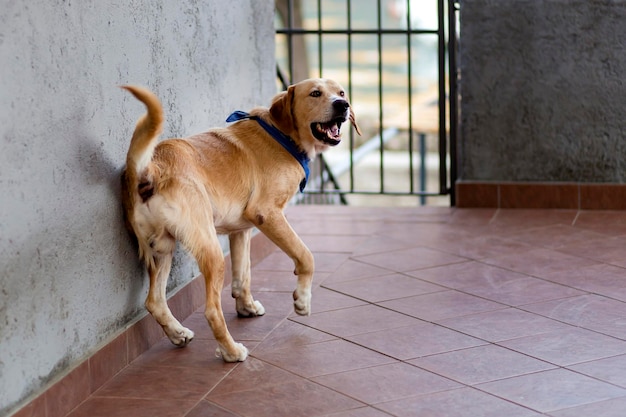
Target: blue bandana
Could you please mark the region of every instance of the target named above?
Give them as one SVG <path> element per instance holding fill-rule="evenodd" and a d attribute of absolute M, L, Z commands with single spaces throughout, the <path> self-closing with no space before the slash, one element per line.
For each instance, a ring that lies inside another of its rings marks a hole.
<path fill-rule="evenodd" d="M 301 193 L 304 189 L 308 180 L 310 170 L 309 169 L 310 158 L 309 160 L 307 153 L 300 150 L 290 137 L 281 132 L 280 130 L 264 121 L 264 120 L 257 116 L 253 116 L 248 113 L 241 111 L 234 111 L 226 120 L 226 122 L 233 122 L 245 119 L 249 119 L 257 121 L 265 131 L 269 134 L 300 163 L 305 173 L 305 177 L 301 182 L 299 186 Z"/>

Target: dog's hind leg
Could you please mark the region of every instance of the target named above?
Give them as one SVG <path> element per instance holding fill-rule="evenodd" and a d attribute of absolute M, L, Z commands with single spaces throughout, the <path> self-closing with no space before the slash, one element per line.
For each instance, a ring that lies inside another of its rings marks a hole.
<path fill-rule="evenodd" d="M 175 241 L 171 238 L 160 238 L 158 245 L 162 247 L 167 246 L 167 250 L 163 251 L 155 252 L 151 255 L 153 262 L 148 262 L 148 271 L 150 278 L 150 289 L 145 304 L 147 309 L 156 320 L 162 327 L 167 336 L 174 345 L 182 347 L 187 345 L 194 338 L 194 334 L 190 329 L 184 328 L 173 315 L 167 304 L 166 295 L 166 290 L 167 282 L 171 268 L 173 253 L 175 246 Z"/>
<path fill-rule="evenodd" d="M 250 290 L 251 278 L 250 245 L 251 229 L 247 230 L 233 233 L 229 235 L 232 267 L 232 295 L 236 300 L 236 309 L 240 317 L 247 317 L 260 316 L 266 313 L 262 304 L 258 301 L 254 300 Z"/>
<path fill-rule="evenodd" d="M 222 357 L 224 361 L 229 362 L 243 361 L 247 358 L 248 350 L 243 344 L 234 341 L 226 326 L 221 304 L 221 292 L 223 288 L 225 264 L 224 255 L 212 222 L 208 197 L 201 195 L 195 195 L 196 199 L 193 204 L 187 206 L 183 209 L 178 209 L 171 205 L 170 207 L 173 211 L 167 214 L 168 219 L 174 219 L 172 230 L 176 237 L 196 259 L 199 268 L 205 279 L 206 289 L 206 301 L 205 316 L 218 344 L 216 354 Z M 174 195 L 170 201 L 185 200 Z M 194 192 L 187 189 L 187 199 Z"/>
<path fill-rule="evenodd" d="M 222 357 L 224 361 L 229 362 L 243 361 L 247 358 L 248 352 L 247 348 L 242 344 L 234 341 L 227 328 L 222 309 L 221 302 L 221 292 L 223 288 L 224 276 L 224 257 L 217 237 L 214 233 L 210 233 L 209 239 L 203 243 L 197 240 L 196 243 L 201 243 L 193 248 L 192 252 L 196 257 L 200 270 L 205 277 L 206 291 L 206 301 L 205 316 L 211 328 L 218 345 L 216 352 L 217 355 Z"/>

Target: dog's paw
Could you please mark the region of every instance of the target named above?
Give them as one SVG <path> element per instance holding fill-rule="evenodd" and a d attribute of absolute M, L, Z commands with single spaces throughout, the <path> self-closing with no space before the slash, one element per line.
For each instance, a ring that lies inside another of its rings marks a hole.
<path fill-rule="evenodd" d="M 294 304 L 294 309 L 297 315 L 306 316 L 310 315 L 311 309 L 311 295 L 310 291 L 300 291 L 296 289 L 293 294 Z"/>
<path fill-rule="evenodd" d="M 265 309 L 262 304 L 258 301 L 254 301 L 251 303 L 245 303 L 240 299 L 236 299 L 236 308 L 237 312 L 240 317 L 252 317 L 261 316 L 265 314 Z"/>
<path fill-rule="evenodd" d="M 234 351 L 229 353 L 220 344 L 216 350 L 216 356 L 222 358 L 226 362 L 238 362 L 246 360 L 249 352 L 247 348 L 243 344 L 239 343 L 234 343 L 235 348 Z"/>
<path fill-rule="evenodd" d="M 194 337 L 194 332 L 187 328 L 181 326 L 179 329 L 169 332 L 166 331 L 167 336 L 173 344 L 179 347 L 184 347 L 192 341 Z"/>

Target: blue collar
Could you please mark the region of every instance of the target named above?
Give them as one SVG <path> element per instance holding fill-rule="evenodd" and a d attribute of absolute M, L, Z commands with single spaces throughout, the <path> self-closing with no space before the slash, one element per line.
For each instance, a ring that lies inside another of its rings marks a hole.
<path fill-rule="evenodd" d="M 300 163 L 305 173 L 305 178 L 300 183 L 299 188 L 301 192 L 304 190 L 309 176 L 309 164 L 310 160 L 306 152 L 300 150 L 290 137 L 281 132 L 280 130 L 266 122 L 258 116 L 254 116 L 242 111 L 234 111 L 226 120 L 226 122 L 233 122 L 245 119 L 249 119 L 257 121 L 265 131 L 269 134 Z"/>

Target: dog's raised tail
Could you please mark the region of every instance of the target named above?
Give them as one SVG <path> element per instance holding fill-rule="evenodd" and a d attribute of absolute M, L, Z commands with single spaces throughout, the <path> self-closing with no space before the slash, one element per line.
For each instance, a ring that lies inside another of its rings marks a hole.
<path fill-rule="evenodd" d="M 147 113 L 141 117 L 137 123 L 128 152 L 126 164 L 127 170 L 132 172 L 136 175 L 140 175 L 146 169 L 152 158 L 154 150 L 156 146 L 158 137 L 161 133 L 164 119 L 162 107 L 160 101 L 150 90 L 137 86 L 125 85 L 120 87 L 131 93 L 146 106 Z"/>

